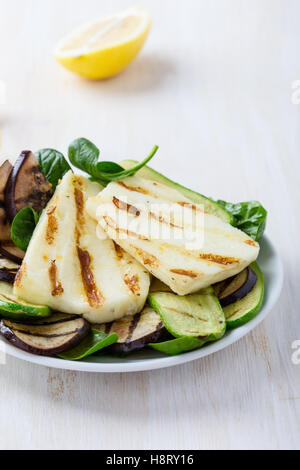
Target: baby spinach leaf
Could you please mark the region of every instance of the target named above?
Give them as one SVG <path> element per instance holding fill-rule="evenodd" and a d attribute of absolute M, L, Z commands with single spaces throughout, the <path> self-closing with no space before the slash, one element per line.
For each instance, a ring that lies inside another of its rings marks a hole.
<path fill-rule="evenodd" d="M 218 203 L 219 204 L 235 217 L 235 226 L 246 233 L 255 240 L 259 241 L 262 237 L 266 227 L 267 215 L 268 214 L 265 208 L 257 201 L 252 201 L 234 204 L 219 200 Z"/>
<path fill-rule="evenodd" d="M 158 146 L 155 146 L 152 150 L 148 157 L 139 164 L 132 168 L 127 170 L 124 170 L 118 173 L 114 173 L 110 174 L 102 172 L 101 173 L 101 178 L 105 181 L 109 182 L 114 181 L 118 181 L 125 178 L 132 176 L 133 176 L 141 169 L 148 164 L 149 161 L 153 159 L 159 148 Z M 101 165 L 101 163 L 97 165 Z"/>
<path fill-rule="evenodd" d="M 63 177 L 71 168 L 69 164 L 63 155 L 63 154 L 56 150 L 52 149 L 42 149 L 35 153 L 36 157 L 38 160 L 40 168 L 42 172 L 46 178 L 52 185 L 53 191 L 55 191 L 58 183 Z"/>
<path fill-rule="evenodd" d="M 104 173 L 108 173 L 112 174 L 121 172 L 125 171 L 119 164 L 112 162 L 102 162 L 98 163 L 98 170 Z"/>
<path fill-rule="evenodd" d="M 25 207 L 17 214 L 13 221 L 11 228 L 11 237 L 14 244 L 22 250 L 26 251 L 27 249 L 39 219 L 39 215 L 37 213 L 33 208 L 29 207 Z"/>
<path fill-rule="evenodd" d="M 105 186 L 113 181 L 118 181 L 133 175 L 142 168 L 154 157 L 158 150 L 158 146 L 155 146 L 148 157 L 142 162 L 129 170 L 125 170 L 119 165 L 113 162 L 99 162 L 100 152 L 98 148 L 90 141 L 84 138 L 80 138 L 71 143 L 69 147 L 69 159 L 72 165 L 87 173 L 96 181 Z"/>
<path fill-rule="evenodd" d="M 89 356 L 94 354 L 99 351 L 110 346 L 118 341 L 118 336 L 115 334 L 108 335 L 98 330 L 92 329 L 88 336 L 77 346 L 66 352 L 58 356 L 62 359 L 74 361 L 78 361 L 83 359 Z"/>
<path fill-rule="evenodd" d="M 84 138 L 79 138 L 74 141 L 70 144 L 68 153 L 69 159 L 72 165 L 81 170 L 87 173 L 94 178 L 97 179 L 98 175 L 97 168 L 97 164 L 99 159 L 100 153 L 99 149 L 91 142 Z"/>

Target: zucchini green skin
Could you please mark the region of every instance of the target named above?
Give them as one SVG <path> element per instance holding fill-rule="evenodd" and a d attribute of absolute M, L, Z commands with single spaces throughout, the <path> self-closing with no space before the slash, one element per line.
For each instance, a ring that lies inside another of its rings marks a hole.
<path fill-rule="evenodd" d="M 148 345 L 153 349 L 168 355 L 177 355 L 194 350 L 199 349 L 205 345 L 209 340 L 209 338 L 185 337 L 178 338 L 161 343 L 153 344 Z"/>
<path fill-rule="evenodd" d="M 169 355 L 177 355 L 181 354 L 185 352 L 189 352 L 201 348 L 208 343 L 216 341 L 222 338 L 226 331 L 226 323 L 223 330 L 218 334 L 211 335 L 205 338 L 197 337 L 182 337 L 167 341 L 162 343 L 150 344 L 149 345 L 151 348 Z"/>
<path fill-rule="evenodd" d="M 224 308 L 226 319 L 228 329 L 234 329 L 242 326 L 249 322 L 258 315 L 262 307 L 264 296 L 265 289 L 264 288 L 264 280 L 263 275 L 257 263 L 256 262 L 251 265 L 251 267 L 257 276 L 257 282 L 255 286 L 251 292 L 247 296 L 240 300 Z M 235 316 L 232 314 L 232 309 L 242 309 L 246 306 L 249 301 L 251 295 L 254 296 L 254 301 L 251 306 L 245 309 L 244 310 L 241 315 L 236 318 L 232 319 L 230 318 Z"/>
<path fill-rule="evenodd" d="M 49 317 L 52 313 L 50 308 L 48 306 L 34 305 L 24 302 L 21 299 L 18 304 L 18 299 L 12 294 L 13 287 L 6 283 L 0 281 L 0 316 L 7 319 L 16 320 L 36 319 L 36 320 Z"/>
<path fill-rule="evenodd" d="M 31 319 L 35 319 L 37 320 L 43 318 L 47 318 L 51 316 L 51 311 L 47 306 L 36 307 L 34 306 L 30 307 L 13 304 L 4 303 L 0 300 L 0 317 L 13 320 L 21 320 L 25 321 Z"/>
<path fill-rule="evenodd" d="M 143 167 L 137 174 L 137 175 L 143 178 L 155 181 L 178 190 L 182 194 L 187 198 L 196 204 L 203 205 L 208 213 L 212 214 L 218 217 L 222 220 L 232 225 L 236 224 L 235 218 L 220 205 L 216 202 L 212 200 L 177 183 L 171 180 L 147 166 Z M 129 169 L 137 165 L 138 162 L 131 160 L 124 160 L 119 164 L 125 169 Z"/>

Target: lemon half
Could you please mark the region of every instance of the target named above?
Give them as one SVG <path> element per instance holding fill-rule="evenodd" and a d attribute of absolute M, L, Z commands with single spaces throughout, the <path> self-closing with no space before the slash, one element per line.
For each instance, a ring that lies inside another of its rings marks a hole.
<path fill-rule="evenodd" d="M 151 15 L 146 10 L 134 8 L 115 15 L 103 18 L 97 21 L 86 24 L 81 27 L 60 41 L 55 49 L 54 54 L 59 63 L 69 70 L 86 78 L 93 79 L 102 79 L 114 76 L 126 68 L 136 57 L 142 48 L 148 36 L 151 26 Z"/>

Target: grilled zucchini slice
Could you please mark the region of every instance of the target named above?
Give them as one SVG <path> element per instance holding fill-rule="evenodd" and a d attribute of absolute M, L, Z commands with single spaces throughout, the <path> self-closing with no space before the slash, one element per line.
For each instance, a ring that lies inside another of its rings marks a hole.
<path fill-rule="evenodd" d="M 208 342 L 219 340 L 225 334 L 226 328 L 225 316 L 217 297 L 215 296 L 213 288 L 208 288 L 197 294 L 186 296 L 179 296 L 165 292 L 150 294 L 148 300 L 150 304 L 160 315 L 166 328 L 176 339 L 156 344 L 150 344 L 152 348 L 170 355 L 174 355 L 200 348 Z"/>
<path fill-rule="evenodd" d="M 24 301 L 19 298 L 13 294 L 13 286 L 5 282 L 0 282 L 0 316 L 5 318 L 19 320 L 24 320 L 32 318 L 36 319 L 49 317 L 51 315 L 51 311 L 48 306 L 36 305 L 31 304 Z"/>
<path fill-rule="evenodd" d="M 247 323 L 257 316 L 261 309 L 264 297 L 264 280 L 263 275 L 257 263 L 252 263 L 251 268 L 257 276 L 257 281 L 253 289 L 243 298 L 225 307 L 224 310 L 226 316 L 227 326 L 232 329 L 239 327 Z"/>

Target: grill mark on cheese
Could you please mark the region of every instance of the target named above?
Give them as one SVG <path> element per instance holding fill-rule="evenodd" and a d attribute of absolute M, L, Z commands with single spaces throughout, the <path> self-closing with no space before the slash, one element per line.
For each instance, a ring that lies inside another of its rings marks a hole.
<path fill-rule="evenodd" d="M 116 230 L 117 226 L 116 222 L 110 217 L 106 216 L 103 217 L 103 218 L 107 226 L 115 230 Z"/>
<path fill-rule="evenodd" d="M 250 245 L 248 246 L 258 247 L 258 244 L 253 240 L 249 240 L 251 239 L 247 240 L 246 239 L 245 244 Z"/>
<path fill-rule="evenodd" d="M 83 226 L 85 222 L 84 213 L 84 199 L 83 192 L 77 188 L 75 186 L 74 193 L 75 197 L 76 213 L 77 220 L 80 226 Z"/>
<path fill-rule="evenodd" d="M 130 238 L 134 238 L 145 241 L 149 241 L 150 240 L 146 237 L 140 234 L 138 234 L 129 230 L 125 229 L 117 228 L 116 230 L 118 234 L 122 234 L 126 235 Z"/>
<path fill-rule="evenodd" d="M 165 248 L 170 249 L 177 251 L 190 258 L 197 260 L 202 259 L 208 262 L 214 263 L 218 264 L 222 266 L 225 266 L 233 264 L 239 264 L 241 260 L 237 258 L 221 256 L 222 255 L 206 254 L 194 254 L 190 251 L 186 250 L 186 249 L 176 245 L 172 245 L 166 242 L 161 245 Z M 199 273 L 198 272 L 198 276 L 203 274 Z"/>
<path fill-rule="evenodd" d="M 78 259 L 80 264 L 81 278 L 84 289 L 89 305 L 93 308 L 97 308 L 103 305 L 105 300 L 102 294 L 96 284 L 94 274 L 91 267 L 91 258 L 89 252 L 83 249 L 80 245 L 81 232 L 84 228 L 85 224 L 85 216 L 84 212 L 85 206 L 84 195 L 81 189 L 82 184 L 79 178 L 73 180 L 74 188 L 74 196 L 76 211 L 77 226 L 75 229 L 75 239 Z"/>
<path fill-rule="evenodd" d="M 145 266 L 149 266 L 152 268 L 158 269 L 160 264 L 158 259 L 153 255 L 145 251 L 140 248 L 131 245 L 131 247 L 142 260 L 142 261 Z"/>
<path fill-rule="evenodd" d="M 173 269 L 169 271 L 171 272 L 171 273 L 183 276 L 189 277 L 193 279 L 197 278 L 200 275 L 192 271 L 189 271 L 181 269 Z"/>
<path fill-rule="evenodd" d="M 166 220 L 163 216 L 160 216 L 152 212 L 150 212 L 150 217 L 157 221 L 161 223 L 169 226 L 173 228 L 177 228 L 183 230 L 184 230 L 184 228 L 175 224 L 170 221 Z"/>
<path fill-rule="evenodd" d="M 125 283 L 133 294 L 139 296 L 140 296 L 140 287 L 137 276 L 131 276 L 127 274 L 124 277 L 124 281 Z"/>
<path fill-rule="evenodd" d="M 55 205 L 53 205 L 49 207 L 47 211 L 47 215 L 49 215 L 49 216 L 55 213 L 55 212 L 57 208 L 57 206 Z"/>
<path fill-rule="evenodd" d="M 96 285 L 93 273 L 91 267 L 91 259 L 88 251 L 82 250 L 78 245 L 77 250 L 78 258 L 80 263 L 81 269 L 81 275 L 83 284 L 88 301 L 89 305 L 92 307 L 101 307 L 104 303 L 104 297 L 99 291 Z"/>
<path fill-rule="evenodd" d="M 58 223 L 55 214 L 57 208 L 56 204 L 52 206 L 51 205 L 47 211 L 47 213 L 48 219 L 46 231 L 46 240 L 49 246 L 54 244 L 56 234 L 58 231 Z"/>
<path fill-rule="evenodd" d="M 58 272 L 57 268 L 56 261 L 52 261 L 48 271 L 49 271 L 49 277 L 52 291 L 51 294 L 54 297 L 61 296 L 64 292 L 64 290 L 61 283 L 58 279 Z"/>
<path fill-rule="evenodd" d="M 115 250 L 117 256 L 119 260 L 123 259 L 124 255 L 124 251 L 114 240 L 113 242 Z"/>
<path fill-rule="evenodd" d="M 128 213 L 135 216 L 140 216 L 141 212 L 137 208 L 132 205 L 125 203 L 127 202 L 122 201 L 115 197 L 113 197 L 113 204 L 120 210 L 126 211 Z"/>
<path fill-rule="evenodd" d="M 149 195 L 149 191 L 143 188 L 138 186 L 136 187 L 130 186 L 126 184 L 122 181 L 119 181 L 117 184 L 128 190 L 132 192 L 137 192 L 145 195 Z"/>
<path fill-rule="evenodd" d="M 126 229 L 119 228 L 116 223 L 112 218 L 107 216 L 103 216 L 103 218 L 107 226 L 115 230 L 118 234 L 123 235 L 121 234 L 126 235 L 130 238 L 134 238 L 139 239 L 145 241 L 149 241 L 149 239 L 148 238 L 144 236 L 131 231 Z"/>
<path fill-rule="evenodd" d="M 77 224 L 75 227 L 75 242 L 77 246 L 77 248 L 80 247 L 81 230 L 84 228 L 85 223 L 84 210 L 85 206 L 84 201 L 84 197 L 83 193 L 79 188 L 75 186 L 74 188 L 74 199 L 76 210 L 76 216 Z M 79 184 L 79 180 L 74 180 L 73 182 L 74 184 Z"/>
<path fill-rule="evenodd" d="M 177 202 L 177 204 L 185 208 L 188 208 L 193 210 L 194 211 L 203 213 L 208 214 L 208 212 L 204 210 L 201 209 L 201 207 L 191 203 L 187 202 Z"/>
<path fill-rule="evenodd" d="M 240 263 L 240 259 L 232 257 L 228 257 L 212 254 L 200 254 L 199 257 L 204 260 L 217 264 L 223 265 L 226 266 L 228 265 Z"/>

